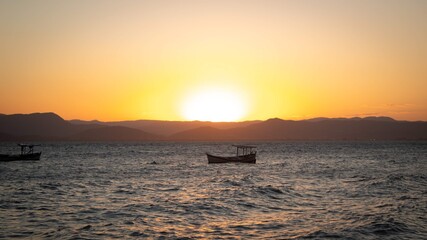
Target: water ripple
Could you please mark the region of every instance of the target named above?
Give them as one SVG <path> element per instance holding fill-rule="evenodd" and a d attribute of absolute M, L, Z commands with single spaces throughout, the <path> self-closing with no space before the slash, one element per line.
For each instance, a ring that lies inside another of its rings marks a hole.
<path fill-rule="evenodd" d="M 228 152 L 229 143 L 47 143 L 43 150 L 44 154 L 42 161 L 31 163 L 9 162 L 0 164 L 0 238 L 95 239 L 128 238 L 181 239 L 346 239 L 427 239 L 427 201 L 427 142 L 286 142 L 282 143 L 256 143 L 260 149 L 257 165 L 238 164 L 208 165 L 204 153 L 211 151 Z M 0 147 L 7 150 L 14 146 L 4 143 Z"/>

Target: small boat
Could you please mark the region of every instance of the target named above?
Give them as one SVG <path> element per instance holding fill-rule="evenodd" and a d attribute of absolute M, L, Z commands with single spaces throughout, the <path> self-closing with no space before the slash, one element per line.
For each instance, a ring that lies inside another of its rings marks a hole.
<path fill-rule="evenodd" d="M 21 153 L 19 154 L 0 154 L 0 162 L 15 161 L 37 160 L 40 160 L 41 152 L 34 152 L 34 147 L 37 146 L 41 146 L 39 145 L 33 145 L 23 144 L 19 144 L 17 145 L 21 147 Z"/>
<path fill-rule="evenodd" d="M 253 149 L 257 148 L 255 146 L 239 145 L 232 145 L 237 148 L 236 155 L 237 156 L 222 157 L 224 156 L 217 156 L 207 153 L 208 163 L 251 163 L 255 164 L 256 162 L 256 151 Z"/>

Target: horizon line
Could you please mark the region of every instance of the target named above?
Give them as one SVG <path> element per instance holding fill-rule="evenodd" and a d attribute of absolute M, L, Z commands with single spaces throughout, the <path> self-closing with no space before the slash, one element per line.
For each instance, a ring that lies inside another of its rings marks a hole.
<path fill-rule="evenodd" d="M 145 121 L 180 122 L 196 122 L 219 123 L 237 123 L 248 122 L 265 121 L 273 119 L 278 119 L 286 121 L 303 121 L 321 119 L 363 119 L 372 117 L 377 118 L 389 118 L 396 121 L 419 122 L 426 122 L 427 120 L 417 120 L 397 119 L 389 116 L 383 115 L 356 115 L 349 117 L 322 117 L 324 116 L 319 117 L 297 118 L 298 119 L 292 118 L 270 117 L 271 118 L 261 119 L 246 120 L 236 121 L 217 121 L 195 120 L 180 120 L 148 119 L 142 119 L 144 118 L 136 119 L 114 120 L 105 120 L 93 119 L 89 120 L 76 118 L 70 119 L 65 119 L 59 114 L 55 112 L 33 112 L 29 113 L 13 113 L 9 114 L 5 113 L 0 113 L 0 115 L 21 115 L 44 114 L 54 114 L 60 117 L 66 121 L 73 121 L 96 122 L 113 122 L 136 121 Z"/>

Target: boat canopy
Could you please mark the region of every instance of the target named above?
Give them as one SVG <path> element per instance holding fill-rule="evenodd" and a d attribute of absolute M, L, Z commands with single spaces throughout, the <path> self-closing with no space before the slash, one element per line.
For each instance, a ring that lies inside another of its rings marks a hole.
<path fill-rule="evenodd" d="M 33 152 L 33 147 L 36 146 L 41 146 L 38 144 L 19 144 L 17 145 L 21 147 L 21 155 L 26 154 L 32 154 Z M 29 148 L 28 149 L 28 150 L 25 149 Z"/>
<path fill-rule="evenodd" d="M 23 147 L 31 147 L 29 148 L 36 146 L 40 146 L 40 144 L 18 144 L 18 146 Z"/>
<path fill-rule="evenodd" d="M 231 145 L 237 148 L 236 155 L 237 156 L 239 156 L 239 149 L 242 149 L 242 155 L 254 154 L 257 152 L 253 150 L 251 150 L 256 148 L 256 146 L 242 145 Z"/>
<path fill-rule="evenodd" d="M 256 148 L 256 146 L 244 145 L 231 145 L 238 148 Z"/>

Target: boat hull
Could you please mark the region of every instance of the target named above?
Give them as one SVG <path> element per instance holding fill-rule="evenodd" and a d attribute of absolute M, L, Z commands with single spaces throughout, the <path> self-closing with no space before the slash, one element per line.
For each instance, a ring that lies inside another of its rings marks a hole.
<path fill-rule="evenodd" d="M 14 155 L 0 154 L 0 162 L 17 161 L 25 161 L 36 160 L 40 160 L 41 152 L 37 152 L 39 153 L 20 154 Z"/>
<path fill-rule="evenodd" d="M 256 154 L 251 154 L 239 156 L 229 157 L 225 157 L 212 155 L 207 153 L 208 162 L 209 164 L 214 163 L 250 163 L 255 164 L 256 162 Z"/>

